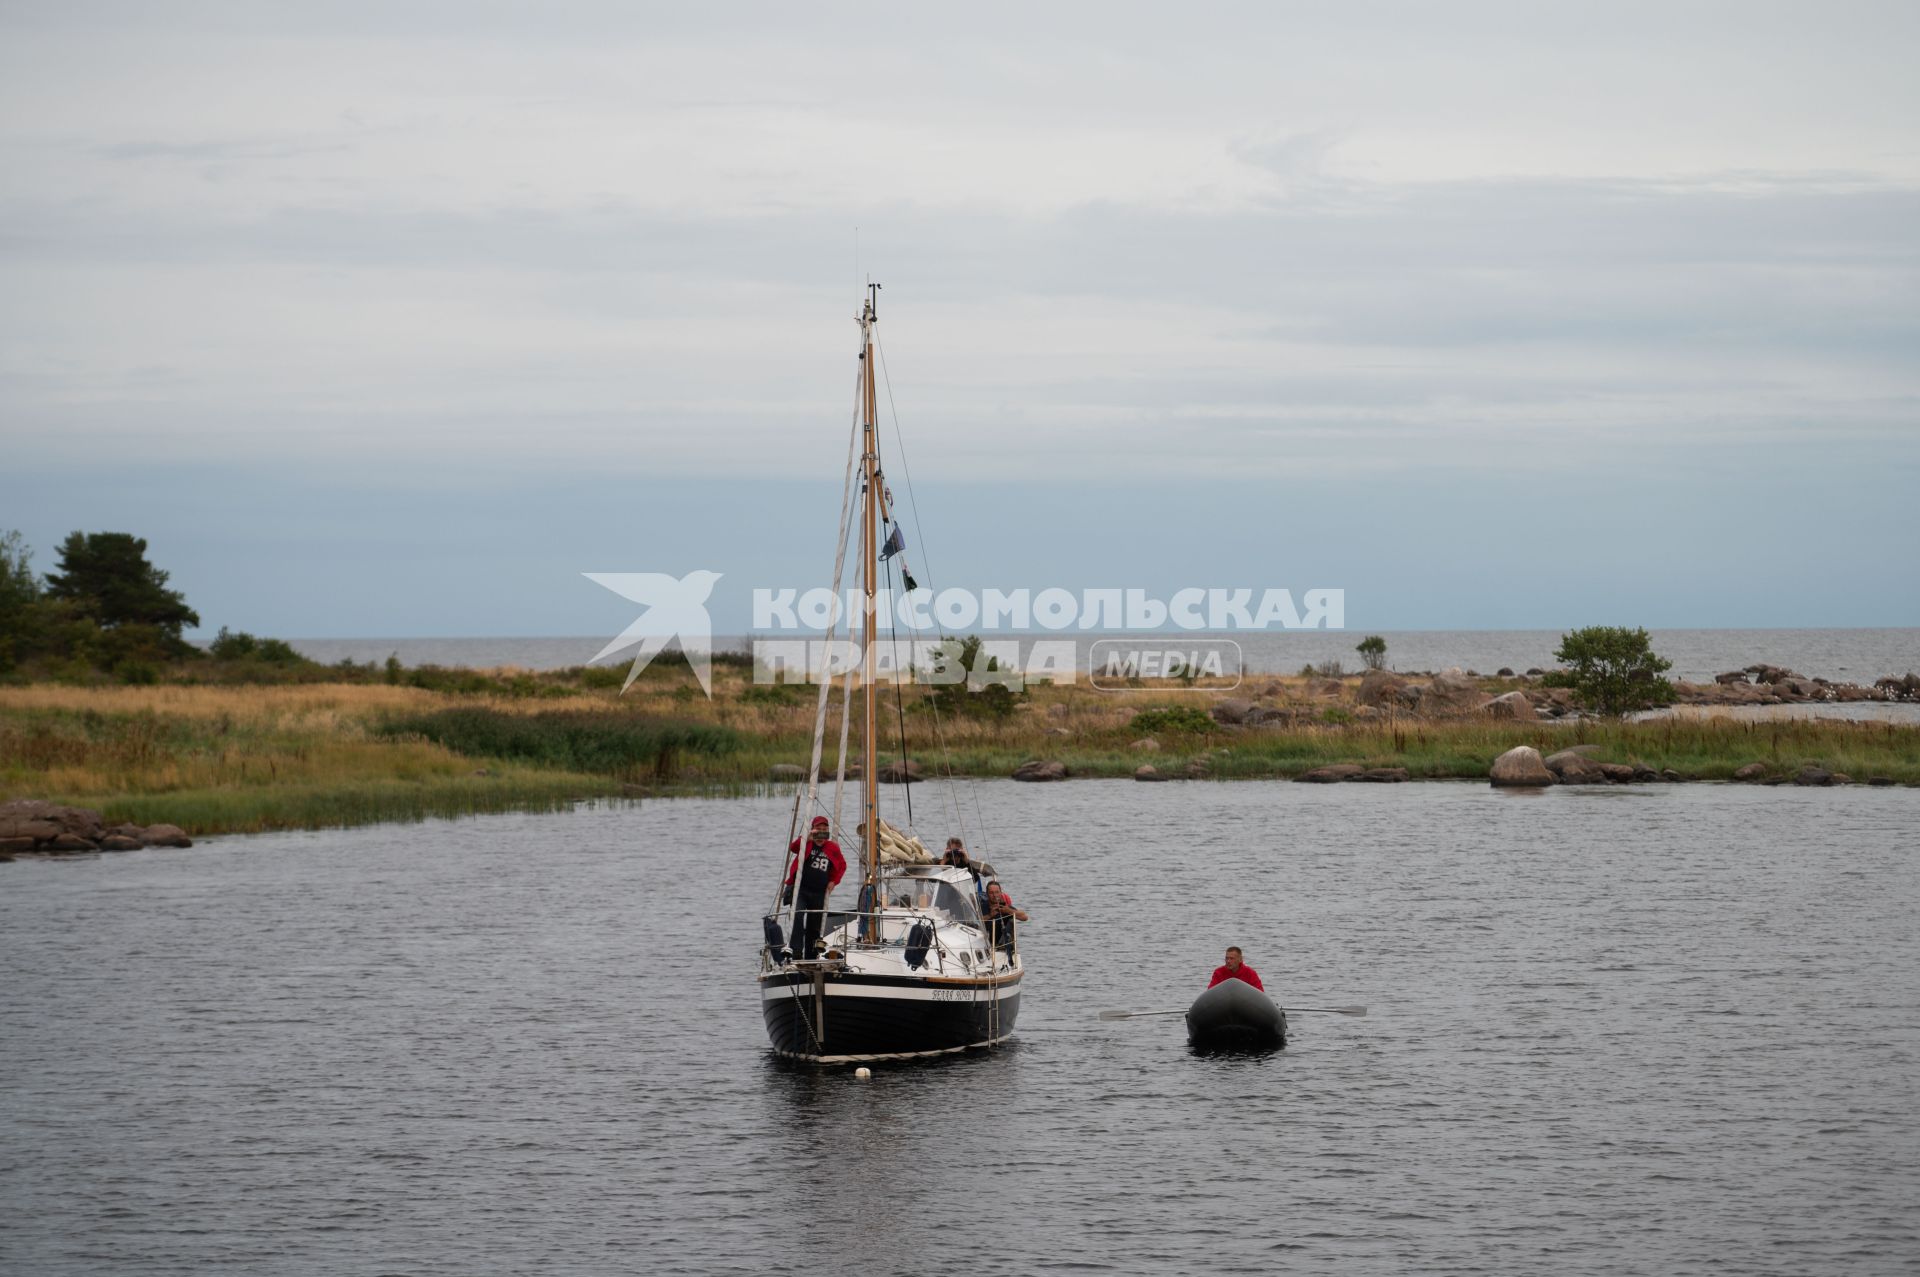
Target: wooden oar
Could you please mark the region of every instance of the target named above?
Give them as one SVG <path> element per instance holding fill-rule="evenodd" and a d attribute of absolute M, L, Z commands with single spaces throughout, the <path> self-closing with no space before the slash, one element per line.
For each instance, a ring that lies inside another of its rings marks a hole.
<path fill-rule="evenodd" d="M 1346 1007 L 1282 1007 L 1278 1009 L 1288 1013 L 1327 1013 L 1359 1017 L 1364 1017 L 1369 1013 L 1366 1006 L 1350 1006 Z M 1098 1013 L 1101 1020 L 1118 1020 L 1150 1016 L 1186 1014 L 1187 1008 L 1173 1010 L 1132 1011 L 1124 1010 L 1104 1010 Z"/>

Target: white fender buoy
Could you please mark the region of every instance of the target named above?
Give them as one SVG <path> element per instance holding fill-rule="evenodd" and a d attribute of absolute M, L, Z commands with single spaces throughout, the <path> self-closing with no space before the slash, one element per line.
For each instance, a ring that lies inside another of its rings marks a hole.
<path fill-rule="evenodd" d="M 856 1079 L 863 1080 L 871 1079 L 871 1072 L 869 1068 L 863 1066 L 856 1069 L 854 1075 Z"/>

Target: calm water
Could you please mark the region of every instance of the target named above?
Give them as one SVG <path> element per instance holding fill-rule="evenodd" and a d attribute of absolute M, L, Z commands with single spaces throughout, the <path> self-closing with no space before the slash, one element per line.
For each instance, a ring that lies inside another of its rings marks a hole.
<path fill-rule="evenodd" d="M 1840 682 L 1872 683 L 1878 677 L 1920 670 L 1920 629 L 1653 630 L 1653 650 L 1675 663 L 1671 677 L 1709 682 L 1716 673 L 1764 662 Z M 321 661 L 383 662 L 391 653 L 410 666 L 423 664 L 550 669 L 586 663 L 604 644 L 609 636 L 568 638 L 306 639 L 293 642 L 302 653 Z M 1564 631 L 1387 631 L 1389 665 L 1401 670 L 1475 669 L 1490 675 L 1500 668 L 1550 667 Z M 1348 670 L 1363 668 L 1355 649 L 1364 631 L 1245 632 L 1226 636 L 1240 642 L 1247 671 L 1293 674 L 1306 664 L 1340 660 Z M 1026 637 L 1076 640 L 1083 670 L 1098 635 L 1073 632 Z M 1205 635 L 1135 635 L 1112 636 L 1156 644 L 1185 642 Z M 716 637 L 716 647 L 743 647 L 746 638 Z"/>
<path fill-rule="evenodd" d="M 1347 786 L 981 782 L 963 786 L 963 810 L 994 813 L 985 847 L 1034 921 L 1023 933 L 1032 972 L 1016 1047 L 944 1065 L 882 1069 L 871 1082 L 773 1064 L 760 1022 L 750 958 L 785 816 L 778 799 L 693 801 L 334 833 L 223 839 L 194 849 L 0 867 L 0 1271 L 23 1274 L 899 1273 L 973 1257 L 984 1272 L 1890 1273 L 1920 1264 L 1919 792 L 1699 786 L 1504 794 L 1479 785 Z M 1193 1058 L 1177 1017 L 1102 1024 L 1099 1009 L 1184 1007 L 1227 942 L 1238 942 L 1286 1003 L 1371 1005 L 1369 1019 L 1300 1015 L 1287 1051 L 1258 1059 Z M 952 827 L 931 785 L 914 795 L 924 834 Z"/>

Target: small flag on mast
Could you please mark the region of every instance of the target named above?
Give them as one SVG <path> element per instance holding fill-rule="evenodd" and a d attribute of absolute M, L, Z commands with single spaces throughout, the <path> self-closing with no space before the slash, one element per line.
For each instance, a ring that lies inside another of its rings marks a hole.
<path fill-rule="evenodd" d="M 900 526 L 895 524 L 882 546 L 879 557 L 882 562 L 904 549 L 904 541 Z"/>

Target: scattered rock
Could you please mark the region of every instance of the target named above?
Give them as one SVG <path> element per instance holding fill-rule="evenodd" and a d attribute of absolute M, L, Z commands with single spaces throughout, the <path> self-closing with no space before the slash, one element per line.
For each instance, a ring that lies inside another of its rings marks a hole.
<path fill-rule="evenodd" d="M 193 846 L 192 840 L 179 826 L 170 824 L 156 824 L 145 828 L 144 839 L 148 846 L 184 848 Z"/>
<path fill-rule="evenodd" d="M 1290 709 L 1262 706 L 1256 706 L 1246 714 L 1244 722 L 1246 726 L 1262 726 L 1291 724 L 1296 718 L 1295 710 Z"/>
<path fill-rule="evenodd" d="M 1031 760 L 1018 766 L 1012 774 L 1012 779 L 1025 782 L 1048 782 L 1063 781 L 1069 777 L 1069 770 L 1065 764 L 1057 760 Z"/>
<path fill-rule="evenodd" d="M 1672 783 L 1684 782 L 1686 778 L 1682 774 L 1671 768 L 1667 768 L 1660 771 L 1660 779 Z"/>
<path fill-rule="evenodd" d="M 1793 783 L 1798 786 L 1831 786 L 1834 782 L 1834 773 L 1813 764 L 1805 764 L 1793 778 Z"/>
<path fill-rule="evenodd" d="M 1662 779 L 1662 774 L 1650 766 L 1643 764 L 1635 764 L 1630 769 L 1631 774 L 1628 779 L 1633 783 L 1650 783 Z"/>
<path fill-rule="evenodd" d="M 61 833 L 44 844 L 45 849 L 60 852 L 88 852 L 98 850 L 98 844 L 92 840 L 69 833 Z"/>
<path fill-rule="evenodd" d="M 1502 666 L 1496 672 L 1496 676 L 1501 677 L 1510 678 L 1515 676 L 1515 671 L 1510 667 Z"/>
<path fill-rule="evenodd" d="M 100 841 L 99 850 L 103 851 L 118 852 L 138 850 L 145 845 L 141 839 L 117 834 L 109 834 Z"/>
<path fill-rule="evenodd" d="M 93 843 L 105 834 L 102 818 L 97 811 L 38 800 L 24 799 L 0 803 L 0 837 L 31 837 L 39 841 L 49 841 L 61 834 L 71 834 Z"/>
<path fill-rule="evenodd" d="M 1069 728 L 1054 726 L 1046 729 L 1046 734 L 1056 737 L 1069 738 L 1073 736 L 1073 732 Z"/>
<path fill-rule="evenodd" d="M 1168 778 L 1150 764 L 1145 764 L 1135 770 L 1134 779 L 1141 782 L 1165 782 Z"/>
<path fill-rule="evenodd" d="M 908 759 L 891 761 L 881 766 L 877 774 L 879 783 L 891 784 L 916 783 L 924 780 L 923 768 L 916 760 Z"/>
<path fill-rule="evenodd" d="M 0 855 L 9 855 L 22 852 L 30 852 L 36 847 L 36 840 L 29 837 L 16 836 L 0 838 Z"/>
<path fill-rule="evenodd" d="M 1563 785 L 1604 784 L 1612 782 L 1602 763 L 1576 755 L 1560 758 L 1557 764 L 1549 764 L 1549 768 Z"/>
<path fill-rule="evenodd" d="M 1160 743 L 1155 738 L 1147 737 L 1131 742 L 1130 748 L 1137 751 L 1156 752 L 1161 749 Z"/>
<path fill-rule="evenodd" d="M 1361 680 L 1357 695 L 1361 706 L 1410 708 L 1417 698 L 1412 695 L 1408 681 L 1389 671 L 1375 670 L 1367 673 Z"/>
<path fill-rule="evenodd" d="M 1348 779 L 1357 782 L 1386 783 L 1396 783 L 1405 782 L 1410 779 L 1410 774 L 1405 767 L 1383 767 L 1368 769 Z"/>
<path fill-rule="evenodd" d="M 1555 776 L 1547 768 L 1538 751 L 1531 747 L 1522 745 L 1506 751 L 1494 761 L 1490 770 L 1491 783 L 1496 786 L 1538 787 L 1555 784 Z"/>
<path fill-rule="evenodd" d="M 1243 698 L 1224 698 L 1213 705 L 1209 711 L 1211 717 L 1217 722 L 1224 724 L 1242 724 L 1246 719 L 1247 715 L 1253 708 L 1252 702 Z"/>
<path fill-rule="evenodd" d="M 1336 783 L 1353 779 L 1358 777 L 1367 770 L 1359 764 L 1341 763 L 1313 768 L 1295 778 L 1297 782 L 1312 783 Z"/>
<path fill-rule="evenodd" d="M 1489 699 L 1474 680 L 1461 670 L 1450 669 L 1438 675 L 1428 684 L 1419 690 L 1418 709 L 1424 715 L 1430 717 L 1446 717 L 1468 714 L 1481 708 Z"/>
<path fill-rule="evenodd" d="M 1490 699 L 1481 709 L 1490 717 L 1526 721 L 1537 721 L 1538 715 L 1526 694 L 1518 690 Z"/>
<path fill-rule="evenodd" d="M 1749 680 L 1746 671 L 1731 671 L 1718 674 L 1714 678 L 1715 683 L 1720 685 L 1747 684 Z"/>
<path fill-rule="evenodd" d="M 1883 776 L 1872 776 L 1867 779 L 1866 784 L 1870 786 L 1879 787 L 1886 787 L 1891 786 L 1895 783 L 1891 777 Z"/>
<path fill-rule="evenodd" d="M 1632 765 L 1607 762 L 1600 762 L 1595 764 L 1607 780 L 1614 783 L 1629 783 L 1635 779 L 1636 770 Z"/>
<path fill-rule="evenodd" d="M 1759 762 L 1753 762 L 1736 769 L 1733 774 L 1733 780 L 1741 782 L 1759 782 L 1767 777 L 1768 769 L 1766 764 Z"/>
<path fill-rule="evenodd" d="M 1190 779 L 1206 779 L 1211 777 L 1211 764 L 1203 755 L 1189 760 L 1185 768 L 1185 774 Z"/>
<path fill-rule="evenodd" d="M 1580 745 L 1561 750 L 1544 758 L 1544 765 L 1564 784 L 1572 785 L 1609 783 L 1613 779 L 1606 769 L 1618 765 L 1601 763 L 1587 756 L 1599 748 L 1595 745 Z M 1632 774 L 1629 767 L 1625 773 Z"/>
<path fill-rule="evenodd" d="M 1525 671 L 1528 677 L 1539 677 L 1544 675 L 1545 671 L 1538 667 L 1531 667 Z"/>

